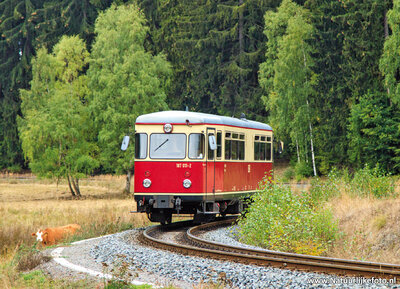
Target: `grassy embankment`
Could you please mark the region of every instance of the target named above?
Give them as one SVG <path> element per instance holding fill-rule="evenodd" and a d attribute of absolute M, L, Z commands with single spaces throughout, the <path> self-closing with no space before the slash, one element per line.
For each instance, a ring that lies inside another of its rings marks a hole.
<path fill-rule="evenodd" d="M 400 211 L 399 182 L 397 177 L 387 176 L 375 169 L 364 168 L 351 175 L 346 171 L 333 170 L 327 178 L 316 178 L 308 180 L 309 185 L 307 189 L 297 185 L 293 181 L 292 186 L 266 186 L 257 197 L 260 202 L 250 210 L 247 218 L 240 223 L 242 229 L 246 234 L 241 238 L 245 241 L 273 249 L 291 251 L 301 253 L 318 254 L 341 258 L 366 260 L 391 263 L 400 263 L 400 230 L 397 224 L 400 219 Z M 280 176 L 285 175 L 282 170 Z"/>
<path fill-rule="evenodd" d="M 149 224 L 147 217 L 143 214 L 131 214 L 130 211 L 137 209 L 133 198 L 121 194 L 125 184 L 124 177 L 101 176 L 81 181 L 81 190 L 83 195 L 82 199 L 73 199 L 69 193 L 67 185 L 62 182 L 58 185 L 50 181 L 38 180 L 31 176 L 26 175 L 22 176 L 0 176 L 0 288 L 72 288 L 88 288 L 96 285 L 92 284 L 88 281 L 82 281 L 72 284 L 66 281 L 54 281 L 47 278 L 40 272 L 33 272 L 26 274 L 22 274 L 19 269 L 28 269 L 41 259 L 35 253 L 35 238 L 31 236 L 31 232 L 36 232 L 38 228 L 42 228 L 65 225 L 71 223 L 79 223 L 82 227 L 82 232 L 73 238 L 76 240 L 99 236 Z"/>

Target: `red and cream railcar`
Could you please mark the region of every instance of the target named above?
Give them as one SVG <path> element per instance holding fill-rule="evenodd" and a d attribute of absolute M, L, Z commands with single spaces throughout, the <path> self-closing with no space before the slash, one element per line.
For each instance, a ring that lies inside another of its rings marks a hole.
<path fill-rule="evenodd" d="M 273 132 L 269 125 L 262 123 L 248 120 L 208 114 L 182 111 L 163 111 L 139 116 L 136 121 L 135 130 L 135 184 L 134 188 L 138 211 L 147 213 L 150 221 L 165 223 L 171 222 L 172 214 L 178 213 L 193 214 L 199 216 L 233 213 L 239 213 L 242 209 L 242 197 L 255 191 L 266 174 L 270 174 L 273 164 Z"/>

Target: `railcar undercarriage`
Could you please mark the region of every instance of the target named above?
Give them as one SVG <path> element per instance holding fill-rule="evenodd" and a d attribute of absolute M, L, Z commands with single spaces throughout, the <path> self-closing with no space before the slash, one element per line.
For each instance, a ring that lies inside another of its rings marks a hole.
<path fill-rule="evenodd" d="M 173 214 L 190 214 L 194 216 L 194 223 L 201 223 L 213 220 L 218 214 L 224 216 L 227 214 L 237 214 L 242 212 L 245 206 L 245 205 L 242 199 L 237 198 L 230 200 L 211 201 L 205 200 L 196 200 L 191 197 L 178 197 L 169 195 L 163 196 L 156 195 L 156 196 L 142 196 L 138 202 L 137 200 L 137 212 L 141 212 L 146 213 L 150 221 L 165 224 L 171 223 Z"/>

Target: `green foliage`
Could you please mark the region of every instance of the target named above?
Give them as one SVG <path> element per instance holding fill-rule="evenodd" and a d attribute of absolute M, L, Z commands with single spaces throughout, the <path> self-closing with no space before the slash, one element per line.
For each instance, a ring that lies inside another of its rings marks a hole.
<path fill-rule="evenodd" d="M 168 86 L 171 73 L 170 65 L 162 54 L 154 56 L 144 50 L 144 41 L 149 29 L 145 26 L 145 18 L 136 5 L 113 6 L 99 16 L 96 22 L 95 31 L 97 35 L 92 49 L 90 65 L 87 75 L 89 79 L 90 95 L 90 104 L 96 128 L 102 166 L 108 171 L 121 173 L 132 169 L 132 161 L 134 157 L 134 146 L 132 142 L 126 152 L 120 151 L 120 145 L 124 135 L 134 132 L 134 123 L 137 116 L 147 113 L 167 109 L 165 91 Z"/>
<path fill-rule="evenodd" d="M 393 0 L 393 9 L 387 12 L 387 17 L 388 23 L 391 30 L 392 34 L 387 37 L 385 41 L 382 55 L 380 59 L 379 66 L 382 73 L 384 77 L 384 82 L 385 86 L 388 90 L 389 96 L 396 104 L 400 104 L 400 85 L 399 81 L 400 57 L 398 57 L 398 48 L 400 45 L 400 25 L 398 20 L 400 16 L 400 2 L 397 0 Z"/>
<path fill-rule="evenodd" d="M 78 34 L 90 45 L 93 34 L 93 25 L 97 15 L 97 9 L 103 9 L 109 6 L 113 0 L 94 1 L 86 0 L 63 0 L 59 1 L 49 0 L 1 0 L 0 5 L 0 170 L 15 165 L 24 166 L 24 161 L 17 126 L 17 116 L 21 113 L 20 109 L 21 101 L 19 95 L 19 89 L 29 89 L 29 84 L 32 78 L 32 59 L 39 47 L 46 47 L 50 49 L 58 42 L 62 35 L 73 35 Z"/>
<path fill-rule="evenodd" d="M 288 182 L 293 179 L 295 175 L 295 171 L 290 167 L 286 169 L 283 175 L 283 181 Z"/>
<path fill-rule="evenodd" d="M 298 194 L 291 191 L 290 187 L 267 182 L 261 185 L 260 191 L 252 197 L 252 202 L 247 211 L 246 215 L 239 220 L 239 226 L 241 230 L 241 236 L 242 240 L 249 244 L 265 247 L 269 249 L 317 255 L 322 254 L 328 249 L 331 242 L 334 241 L 338 233 L 337 223 L 333 218 L 332 213 L 326 208 L 319 208 L 315 207 L 309 195 L 305 193 Z"/>
<path fill-rule="evenodd" d="M 317 177 L 311 180 L 310 195 L 313 205 L 316 206 L 329 200 L 332 198 L 340 195 L 340 188 L 342 185 L 342 179 L 346 174 L 341 175 L 338 169 L 334 168 L 329 172 L 326 180 L 323 180 Z"/>
<path fill-rule="evenodd" d="M 346 88 L 352 92 L 347 96 L 350 102 L 355 102 L 359 96 L 366 94 L 370 90 L 383 90 L 382 76 L 379 70 L 379 60 L 381 56 L 385 38 L 384 30 L 385 14 L 392 1 L 386 0 L 381 1 L 369 0 L 365 1 L 355 0 L 340 1 L 343 13 L 334 17 L 335 21 L 341 24 L 342 28 L 340 32 L 343 36 L 342 50 L 344 64 L 341 66 Z"/>
<path fill-rule="evenodd" d="M 311 164 L 303 161 L 299 162 L 296 162 L 295 169 L 296 180 L 300 180 L 303 178 L 312 176 L 313 172 L 312 169 Z"/>
<path fill-rule="evenodd" d="M 321 174 L 327 175 L 332 167 L 340 164 L 344 166 L 347 162 L 347 144 L 346 133 L 348 124 L 347 119 L 350 110 L 348 100 L 350 94 L 345 85 L 343 70 L 343 66 L 346 65 L 343 55 L 343 32 L 347 26 L 336 17 L 346 13 L 341 1 L 329 1 L 307 0 L 304 5 L 310 12 L 312 21 L 315 28 L 315 40 L 311 44 L 314 50 L 313 57 L 315 63 L 313 70 L 318 76 L 318 86 L 316 96 L 310 100 L 315 111 L 316 116 L 314 119 L 314 130 L 316 153 L 318 168 Z"/>
<path fill-rule="evenodd" d="M 360 168 L 367 162 L 370 166 L 378 162 L 386 170 L 396 174 L 399 169 L 397 134 L 393 128 L 398 126 L 399 60 L 397 49 L 399 45 L 399 1 L 354 0 L 338 1 L 323 1 L 317 0 L 295 1 L 280 1 L 263 0 L 235 1 L 231 0 L 215 1 L 196 0 L 162 1 L 138 0 L 138 4 L 147 17 L 147 23 L 141 11 L 131 19 L 141 24 L 130 32 L 124 31 L 121 38 L 116 37 L 120 30 L 96 31 L 99 39 L 90 67 L 90 84 L 96 95 L 103 94 L 93 105 L 91 118 L 96 118 L 96 127 L 89 127 L 97 136 L 101 149 L 102 172 L 122 171 L 131 166 L 132 150 L 123 156 L 117 149 L 124 134 L 133 132 L 132 126 L 124 132 L 108 133 L 114 128 L 126 129 L 138 113 L 167 108 L 182 109 L 187 104 L 191 110 L 237 116 L 244 111 L 249 119 L 265 121 L 269 115 L 277 137 L 285 141 L 289 153 L 295 158 L 298 150 L 302 161 L 310 161 L 310 123 L 312 128 L 315 157 L 320 173 L 327 175 L 333 166 L 351 165 Z M 0 169 L 24 167 L 24 160 L 16 120 L 21 111 L 20 89 L 30 89 L 30 80 L 35 77 L 32 73 L 32 59 L 42 46 L 51 51 L 62 35 L 80 35 L 90 51 L 95 37 L 95 20 L 102 11 L 111 5 L 129 2 L 124 0 L 59 0 L 2 0 L 0 7 Z M 116 94 L 115 98 L 126 104 L 130 99 L 129 95 L 148 95 L 149 87 L 162 87 L 164 91 L 137 111 L 126 105 L 126 110 L 133 110 L 132 119 L 123 118 L 119 112 L 117 100 L 107 101 L 103 96 Z M 375 102 L 370 105 L 370 94 L 389 94 L 379 105 L 387 121 L 374 119 L 373 128 L 365 134 L 362 130 L 371 122 L 357 113 L 357 106 L 367 105 L 372 113 Z M 149 78 L 140 75 L 149 56 L 170 61 L 171 65 L 167 70 L 163 64 L 148 64 L 156 82 L 146 87 Z M 125 49 L 130 49 L 138 63 L 122 60 Z M 125 35 L 127 42 L 134 33 L 137 46 L 128 48 L 121 40 Z M 373 130 L 375 137 L 388 135 L 375 143 L 367 143 Z M 136 90 L 138 79 L 144 80 Z M 101 113 L 109 108 L 108 115 Z M 380 147 L 373 152 L 374 145 Z M 172 76 L 174 81 L 165 80 Z M 137 27 L 144 27 L 138 33 Z"/>
<path fill-rule="evenodd" d="M 284 137 L 290 137 L 291 141 L 296 144 L 298 157 L 301 162 L 308 160 L 309 149 L 308 144 L 312 141 L 311 124 L 314 116 L 313 109 L 310 105 L 310 100 L 315 93 L 315 87 L 317 83 L 317 76 L 313 71 L 314 61 L 312 57 L 312 46 L 308 43 L 313 40 L 314 28 L 311 22 L 309 12 L 305 9 L 289 0 L 284 0 L 276 12 L 267 12 L 265 16 L 265 33 L 268 39 L 267 46 L 266 61 L 260 65 L 259 80 L 267 95 L 263 97 L 265 103 L 270 113 L 270 121 L 277 135 Z"/>
<path fill-rule="evenodd" d="M 376 164 L 380 164 L 382 168 L 387 172 L 398 172 L 400 168 L 398 164 L 399 160 L 400 133 L 399 129 L 400 115 L 397 107 L 390 104 L 386 93 L 368 93 L 360 98 L 359 103 L 351 107 L 351 115 L 349 119 L 348 135 L 349 143 L 349 157 L 354 165 L 360 167 L 364 164 L 374 167 Z"/>
<path fill-rule="evenodd" d="M 374 168 L 370 168 L 367 164 L 363 169 L 359 170 L 355 173 L 353 178 L 350 184 L 352 194 L 363 196 L 373 196 L 377 198 L 394 197 L 396 196 L 394 179 L 385 173 L 379 166 L 378 163 Z"/>
<path fill-rule="evenodd" d="M 36 285 L 43 284 L 46 280 L 46 278 L 43 272 L 42 271 L 34 270 L 36 271 L 32 271 L 23 275 L 23 280 L 28 281 L 32 281 L 36 280 Z"/>
<path fill-rule="evenodd" d="M 396 197 L 395 186 L 395 179 L 391 176 L 387 174 L 377 165 L 372 168 L 365 164 L 365 167 L 356 171 L 353 175 L 349 174 L 348 170 L 344 170 L 340 171 L 335 168 L 329 173 L 327 179 L 314 178 L 311 183 L 310 194 L 314 204 L 318 204 L 329 200 L 333 197 L 336 197 L 343 193 L 353 196 L 383 198 L 387 198 Z"/>
<path fill-rule="evenodd" d="M 168 96 L 168 105 L 175 109 L 183 109 L 186 104 L 191 110 L 238 116 L 241 112 L 245 112 L 249 119 L 257 119 L 265 121 L 266 113 L 262 106 L 260 97 L 261 90 L 258 84 L 257 73 L 259 63 L 263 59 L 265 51 L 263 29 L 261 22 L 265 11 L 272 9 L 278 5 L 279 1 L 264 0 L 236 1 L 229 0 L 219 1 L 206 1 L 202 0 L 190 1 L 153 1 L 143 0 L 139 2 L 151 24 L 151 41 L 149 45 L 154 52 L 164 51 L 174 68 L 174 78 Z"/>
<path fill-rule="evenodd" d="M 30 167 L 34 173 L 41 177 L 54 178 L 79 178 L 89 174 L 100 164 L 96 158 L 97 146 L 93 143 L 92 126 L 86 99 L 88 93 L 86 77 L 82 73 L 87 63 L 88 55 L 85 45 L 79 37 L 63 37 L 55 47 L 53 54 L 48 54 L 45 48 L 40 49 L 32 62 L 33 70 L 33 77 L 30 90 L 21 90 L 22 108 L 23 117 L 18 119 L 20 136 L 25 157 L 30 161 Z"/>

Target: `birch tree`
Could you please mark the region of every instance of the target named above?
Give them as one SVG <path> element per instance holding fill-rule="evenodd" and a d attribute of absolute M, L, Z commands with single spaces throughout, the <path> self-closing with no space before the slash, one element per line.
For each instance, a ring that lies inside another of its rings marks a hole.
<path fill-rule="evenodd" d="M 134 123 L 137 116 L 147 113 L 167 109 L 166 100 L 166 90 L 171 72 L 170 65 L 161 54 L 154 56 L 144 50 L 144 43 L 148 30 L 144 16 L 135 4 L 113 6 L 99 16 L 95 25 L 96 38 L 92 49 L 90 66 L 88 71 L 89 83 L 91 94 L 91 107 L 98 132 L 98 141 L 100 149 L 100 156 L 103 169 L 112 173 L 120 173 L 125 172 L 127 175 L 125 192 L 129 194 L 131 178 L 133 171 L 134 147 L 132 142 L 125 153 L 120 150 L 121 143 L 124 135 L 134 132 Z"/>
<path fill-rule="evenodd" d="M 297 158 L 298 162 L 309 162 L 309 155 L 311 155 L 311 161 L 314 175 L 317 175 L 315 160 L 313 129 L 312 124 L 314 116 L 311 100 L 315 93 L 314 88 L 317 82 L 317 76 L 312 70 L 314 63 L 312 56 L 312 48 L 309 42 L 313 39 L 314 28 L 310 22 L 308 11 L 289 0 L 284 0 L 276 12 L 267 12 L 265 16 L 265 33 L 268 38 L 266 58 L 266 62 L 260 65 L 260 83 L 267 93 L 264 100 L 270 113 L 270 121 L 279 134 L 287 135 L 296 146 Z"/>
<path fill-rule="evenodd" d="M 22 116 L 18 120 L 19 131 L 24 155 L 32 171 L 40 177 L 53 178 L 66 178 L 68 182 L 70 191 L 73 196 L 80 196 L 79 179 L 91 173 L 99 164 L 97 158 L 97 146 L 93 143 L 92 126 L 87 104 L 87 81 L 83 71 L 87 63 L 89 54 L 83 41 L 78 36 L 68 37 L 64 36 L 54 48 L 53 53 L 49 54 L 45 48 L 38 49 L 37 55 L 32 62 L 32 71 L 33 77 L 30 90 L 20 90 Z"/>

